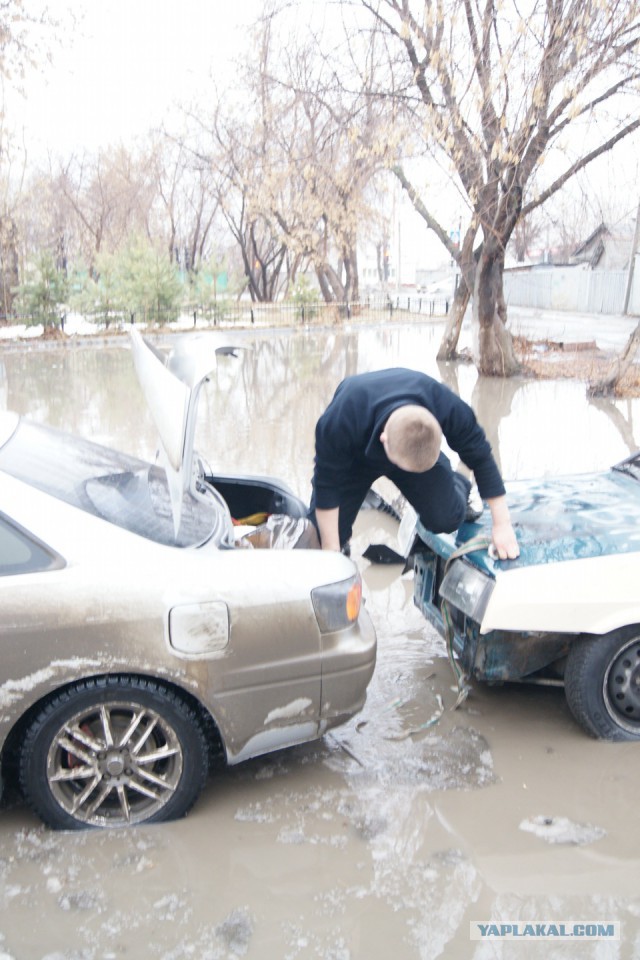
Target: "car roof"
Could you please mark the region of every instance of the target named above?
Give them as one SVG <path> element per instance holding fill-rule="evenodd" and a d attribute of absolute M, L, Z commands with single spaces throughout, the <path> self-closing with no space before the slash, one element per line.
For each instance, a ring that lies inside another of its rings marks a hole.
<path fill-rule="evenodd" d="M 0 447 L 2 447 L 11 437 L 17 428 L 20 419 L 18 415 L 15 413 L 7 411 L 0 411 Z"/>

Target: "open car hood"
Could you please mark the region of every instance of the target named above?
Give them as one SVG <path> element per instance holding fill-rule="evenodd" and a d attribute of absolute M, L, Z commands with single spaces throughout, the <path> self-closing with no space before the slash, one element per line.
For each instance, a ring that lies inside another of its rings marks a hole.
<path fill-rule="evenodd" d="M 485 550 L 468 555 L 474 564 L 494 576 L 498 572 L 527 566 L 640 551 L 640 454 L 636 454 L 606 472 L 513 482 L 506 485 L 509 508 L 521 551 L 518 560 L 502 561 L 492 559 Z M 491 517 L 487 508 L 477 523 L 464 523 L 455 534 L 432 534 L 418 524 L 418 536 L 441 556 L 447 557 L 463 543 L 478 535 L 491 534 Z"/>
<path fill-rule="evenodd" d="M 218 355 L 235 354 L 235 347 L 222 345 L 209 335 L 183 338 L 176 346 L 166 353 L 157 349 L 134 329 L 130 335 L 135 370 L 159 435 L 159 462 L 166 472 L 170 493 L 174 526 L 176 537 L 180 526 L 183 497 L 187 491 L 195 492 L 197 469 L 194 453 L 194 441 L 198 399 L 202 385 L 216 366 Z"/>

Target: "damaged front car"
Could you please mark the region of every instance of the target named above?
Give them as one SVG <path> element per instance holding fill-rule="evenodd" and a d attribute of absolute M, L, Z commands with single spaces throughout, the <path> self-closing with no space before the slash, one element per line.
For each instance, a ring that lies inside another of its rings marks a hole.
<path fill-rule="evenodd" d="M 583 729 L 593 737 L 612 740 L 640 740 L 640 464 L 639 452 L 605 472 L 507 484 L 509 508 L 521 550 L 518 560 L 503 561 L 490 557 L 490 519 L 487 511 L 476 523 L 466 523 L 454 534 L 432 534 L 408 514 L 401 529 L 404 548 L 414 556 L 414 601 L 446 639 L 462 687 L 468 678 L 487 682 L 528 681 L 563 685 L 570 710 Z"/>
<path fill-rule="evenodd" d="M 205 337 L 163 355 L 133 333 L 132 350 L 136 369 L 160 436 L 158 461 L 153 464 L 6 413 L 0 416 L 0 568 L 2 660 L 0 683 L 0 740 L 4 772 L 16 773 L 25 799 L 46 823 L 56 828 L 108 827 L 161 821 L 183 816 L 196 800 L 215 757 L 230 764 L 319 737 L 361 709 L 375 664 L 376 640 L 371 621 L 361 604 L 361 581 L 355 565 L 345 556 L 320 550 L 304 504 L 283 484 L 270 478 L 211 474 L 193 448 L 198 391 L 217 360 Z"/>

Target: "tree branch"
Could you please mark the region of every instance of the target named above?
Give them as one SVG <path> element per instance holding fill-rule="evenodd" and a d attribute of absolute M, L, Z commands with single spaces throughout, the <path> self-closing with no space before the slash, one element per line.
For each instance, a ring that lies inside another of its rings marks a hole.
<path fill-rule="evenodd" d="M 617 143 L 640 127 L 640 117 L 629 123 L 625 127 L 603 144 L 596 148 L 588 154 L 578 160 L 537 197 L 522 207 L 521 217 L 524 217 L 542 204 L 561 188 L 569 179 L 595 159 L 613 148 Z"/>
<path fill-rule="evenodd" d="M 446 232 L 430 213 L 424 205 L 416 190 L 407 178 L 401 165 L 397 165 L 392 168 L 392 171 L 397 178 L 408 195 L 414 208 L 425 221 L 430 229 L 433 231 L 445 247 L 453 259 L 457 261 L 459 257 L 459 251 L 453 243 Z"/>

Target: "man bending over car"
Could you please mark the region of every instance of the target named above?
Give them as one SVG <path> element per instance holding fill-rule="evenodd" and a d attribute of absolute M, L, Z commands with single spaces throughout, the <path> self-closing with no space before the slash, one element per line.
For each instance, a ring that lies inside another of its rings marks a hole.
<path fill-rule="evenodd" d="M 443 437 L 474 475 L 481 498 L 489 505 L 492 519 L 492 541 L 499 559 L 515 559 L 520 553 L 507 506 L 503 482 L 488 441 L 471 407 L 444 385 L 425 374 L 402 367 L 349 376 L 340 383 L 331 402 L 316 424 L 316 452 L 310 515 L 318 529 L 323 549 L 340 550 L 348 546 L 355 518 L 372 483 L 381 476 L 389 477 L 417 512 L 424 526 L 433 532 L 454 532 L 467 517 L 470 481 L 453 469 L 441 448 Z"/>

